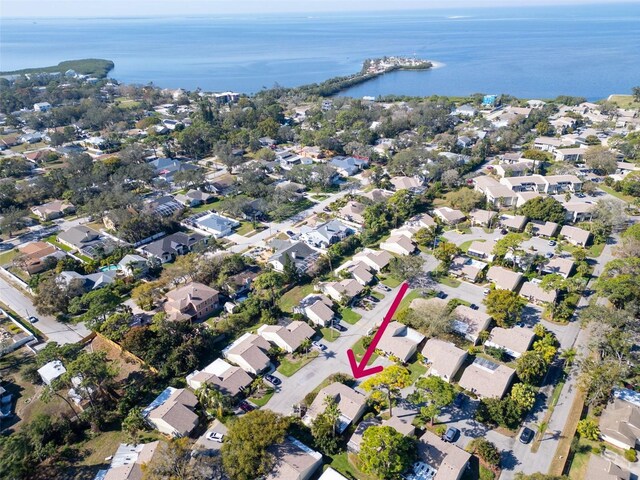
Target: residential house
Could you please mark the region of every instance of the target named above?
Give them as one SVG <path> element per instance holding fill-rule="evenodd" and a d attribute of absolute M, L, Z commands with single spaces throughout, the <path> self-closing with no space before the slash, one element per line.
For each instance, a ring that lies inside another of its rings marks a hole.
<path fill-rule="evenodd" d="M 448 225 L 455 225 L 462 222 L 466 219 L 466 215 L 462 211 L 454 209 L 447 207 L 442 207 L 434 209 L 434 215 L 438 218 L 443 222 Z"/>
<path fill-rule="evenodd" d="M 375 277 L 371 272 L 371 268 L 363 262 L 349 262 L 348 266 L 345 269 L 350 273 L 352 278 L 357 281 L 360 285 L 365 286 L 369 285 L 373 281 Z"/>
<path fill-rule="evenodd" d="M 235 397 L 241 393 L 252 383 L 253 379 L 251 376 L 239 367 L 233 366 L 222 359 L 218 358 L 202 370 L 196 370 L 186 376 L 186 382 L 194 391 L 199 389 L 205 384 L 209 384 L 213 386 L 222 393 L 230 397 Z"/>
<path fill-rule="evenodd" d="M 62 200 L 56 200 L 51 202 L 47 203 L 31 208 L 31 211 L 43 221 L 48 221 L 62 217 L 75 212 L 75 207 L 72 203 Z"/>
<path fill-rule="evenodd" d="M 622 468 L 606 458 L 597 454 L 590 454 L 585 475 L 583 480 L 628 480 L 632 479 L 630 471 Z"/>
<path fill-rule="evenodd" d="M 504 365 L 498 364 L 477 356 L 472 364 L 466 367 L 459 381 L 459 385 L 463 388 L 475 394 L 481 398 L 502 398 L 509 387 L 515 374 L 515 370 Z"/>
<path fill-rule="evenodd" d="M 318 480 L 349 480 L 335 470 L 329 466 L 322 474 L 319 478 Z"/>
<path fill-rule="evenodd" d="M 234 300 L 247 296 L 250 291 L 251 285 L 253 281 L 258 275 L 260 271 L 258 267 L 248 267 L 247 269 L 237 274 L 227 277 L 227 278 L 222 286 L 222 288 L 227 296 Z"/>
<path fill-rule="evenodd" d="M 185 206 L 190 207 L 196 207 L 200 205 L 207 204 L 215 198 L 212 194 L 201 191 L 199 190 L 191 189 L 184 194 L 182 193 L 175 195 L 175 199 L 180 203 Z"/>
<path fill-rule="evenodd" d="M 473 227 L 478 225 L 486 227 L 491 227 L 494 223 L 494 218 L 496 217 L 497 213 L 493 211 L 485 210 L 473 210 L 469 216 Z"/>
<path fill-rule="evenodd" d="M 156 214 L 162 217 L 169 217 L 184 210 L 184 206 L 171 195 L 166 195 L 149 201 L 145 206 L 145 210 L 150 213 Z"/>
<path fill-rule="evenodd" d="M 468 340 L 476 344 L 478 341 L 480 333 L 484 331 L 489 327 L 491 320 L 491 316 L 479 310 L 475 310 L 465 305 L 458 305 L 453 311 L 454 320 L 453 323 L 453 331 Z"/>
<path fill-rule="evenodd" d="M 33 110 L 36 112 L 42 112 L 40 113 L 48 112 L 52 107 L 50 103 L 48 102 L 38 102 L 33 105 Z"/>
<path fill-rule="evenodd" d="M 363 291 L 363 287 L 356 279 L 345 279 L 340 281 L 328 282 L 321 284 L 322 291 L 331 298 L 338 303 L 349 303 Z"/>
<path fill-rule="evenodd" d="M 449 268 L 450 275 L 474 283 L 479 280 L 483 271 L 487 268 L 488 264 L 484 262 L 463 256 L 459 256 L 454 258 Z"/>
<path fill-rule="evenodd" d="M 494 241 L 483 242 L 483 241 L 476 240 L 472 242 L 467 251 L 468 255 L 492 262 L 493 262 L 495 256 L 493 252 L 495 248 L 496 242 Z"/>
<path fill-rule="evenodd" d="M 367 397 L 348 386 L 342 383 L 334 382 L 320 390 L 304 416 L 303 421 L 306 425 L 310 425 L 325 409 L 325 401 L 328 396 L 335 401 L 340 413 L 337 431 L 341 434 L 349 425 L 357 423 L 364 413 L 367 406 Z"/>
<path fill-rule="evenodd" d="M 468 104 L 466 104 L 456 108 L 452 113 L 453 115 L 457 116 L 472 117 L 476 115 L 477 114 L 477 110 L 472 106 Z"/>
<path fill-rule="evenodd" d="M 100 470 L 94 480 L 139 480 L 143 478 L 146 465 L 150 464 L 153 459 L 159 456 L 162 452 L 162 444 L 158 441 L 145 444 L 120 444 L 114 455 L 111 456 L 109 468 L 105 470 Z"/>
<path fill-rule="evenodd" d="M 345 177 L 356 175 L 361 170 L 368 167 L 368 160 L 360 158 L 348 157 L 343 157 L 339 156 L 334 158 L 328 163 L 336 168 L 339 174 Z"/>
<path fill-rule="evenodd" d="M 557 223 L 548 221 L 544 222 L 532 220 L 531 223 L 533 227 L 532 232 L 535 235 L 545 238 L 551 238 L 555 236 L 559 226 Z"/>
<path fill-rule="evenodd" d="M 407 221 L 406 220 L 405 225 L 419 229 L 423 228 L 427 228 L 432 229 L 437 227 L 437 222 L 429 215 L 425 213 L 414 216 Z"/>
<path fill-rule="evenodd" d="M 143 416 L 151 426 L 163 434 L 175 437 L 180 437 L 189 436 L 193 430 L 197 427 L 199 420 L 198 416 L 195 412 L 195 408 L 198 403 L 197 399 L 193 393 L 186 389 L 176 389 L 172 387 L 168 387 L 146 408 L 143 411 Z"/>
<path fill-rule="evenodd" d="M 298 241 L 293 243 L 289 242 L 270 257 L 269 262 L 277 272 L 283 272 L 287 263 L 291 262 L 292 264 L 299 273 L 304 274 L 314 266 L 319 256 L 319 252 L 313 249 L 303 242 Z"/>
<path fill-rule="evenodd" d="M 380 249 L 393 253 L 400 255 L 410 255 L 416 250 L 416 246 L 414 242 L 404 235 L 396 235 L 390 237 L 386 240 L 380 244 Z"/>
<path fill-rule="evenodd" d="M 500 180 L 500 183 L 515 192 L 533 191 L 540 193 L 545 193 L 550 195 L 559 194 L 567 192 L 579 192 L 582 188 L 582 181 L 574 175 L 558 175 L 545 177 L 540 175 L 535 174 L 531 175 L 518 177 L 505 177 Z"/>
<path fill-rule="evenodd" d="M 57 281 L 68 286 L 72 282 L 76 282 L 83 288 L 85 292 L 102 288 L 115 282 L 117 274 L 116 270 L 107 270 L 105 271 L 101 271 L 91 274 L 83 275 L 73 271 L 63 271 L 57 276 Z"/>
<path fill-rule="evenodd" d="M 160 158 L 150 162 L 150 164 L 154 169 L 156 177 L 167 182 L 173 183 L 175 174 L 179 172 L 194 170 L 198 170 L 199 167 L 176 159 Z"/>
<path fill-rule="evenodd" d="M 509 328 L 495 327 L 491 332 L 489 339 L 485 342 L 485 346 L 504 349 L 508 355 L 514 358 L 518 358 L 529 349 L 535 337 L 535 333 L 532 329 L 524 327 L 515 327 Z"/>
<path fill-rule="evenodd" d="M 412 177 L 404 176 L 398 176 L 390 178 L 390 182 L 396 192 L 402 190 L 408 190 L 415 193 L 420 193 L 425 190 L 424 181 L 422 178 L 416 176 Z"/>
<path fill-rule="evenodd" d="M 188 253 L 197 245 L 206 243 L 206 236 L 192 232 L 177 232 L 143 246 L 138 249 L 143 255 L 156 257 L 163 263 L 172 262 L 180 255 L 184 255 Z"/>
<path fill-rule="evenodd" d="M 256 332 L 262 337 L 288 353 L 292 353 L 300 348 L 302 344 L 305 340 L 309 339 L 315 335 L 315 330 L 306 323 L 301 321 L 294 321 L 285 327 L 276 325 L 262 325 Z"/>
<path fill-rule="evenodd" d="M 39 273 L 55 265 L 57 261 L 65 257 L 65 253 L 59 250 L 53 245 L 47 242 L 35 241 L 18 246 L 18 250 L 22 259 L 20 263 L 21 267 L 30 275 Z"/>
<path fill-rule="evenodd" d="M 515 206 L 519 208 L 529 201 L 535 198 L 543 196 L 544 195 L 534 191 L 523 191 L 516 193 L 516 199 Z"/>
<path fill-rule="evenodd" d="M 361 196 L 366 198 L 370 200 L 371 202 L 375 203 L 379 203 L 385 201 L 394 194 L 388 190 L 380 189 L 374 189 L 367 192 L 361 194 Z"/>
<path fill-rule="evenodd" d="M 488 271 L 487 276 L 487 280 L 494 283 L 497 288 L 511 291 L 515 291 L 520 284 L 522 278 L 522 274 L 518 272 L 514 272 L 498 266 L 491 266 Z"/>
<path fill-rule="evenodd" d="M 366 206 L 360 202 L 354 201 L 350 201 L 338 211 L 338 215 L 348 221 L 355 223 L 359 225 L 363 225 L 365 221 L 363 216 Z"/>
<path fill-rule="evenodd" d="M 324 223 L 314 228 L 302 227 L 300 235 L 301 240 L 302 240 L 310 246 L 317 248 L 326 248 L 344 239 L 355 232 L 352 228 L 335 219 Z"/>
<path fill-rule="evenodd" d="M 591 239 L 591 233 L 583 229 L 576 227 L 566 225 L 562 227 L 560 232 L 560 236 L 573 245 L 580 246 L 584 247 L 588 245 Z"/>
<path fill-rule="evenodd" d="M 557 297 L 557 290 L 552 290 L 546 291 L 537 283 L 531 281 L 523 282 L 520 292 L 520 295 L 532 303 L 540 305 L 549 304 L 553 304 Z"/>
<path fill-rule="evenodd" d="M 232 234 L 234 229 L 240 225 L 240 222 L 223 216 L 216 213 L 212 212 L 196 219 L 195 222 L 195 226 L 199 229 L 210 234 L 215 238 L 221 238 Z"/>
<path fill-rule="evenodd" d="M 420 438 L 417 447 L 417 453 L 418 461 L 412 466 L 412 475 L 407 478 L 442 480 L 460 480 L 464 475 L 468 467 L 471 458 L 471 454 L 460 448 L 453 443 L 446 442 L 432 432 L 428 431 Z"/>
<path fill-rule="evenodd" d="M 270 359 L 267 354 L 272 347 L 267 340 L 260 336 L 247 332 L 240 337 L 225 349 L 222 352 L 224 357 L 231 362 L 237 365 L 245 371 L 256 375 L 268 369 L 272 366 Z"/>
<path fill-rule="evenodd" d="M 175 321 L 191 321 L 204 319 L 211 315 L 214 311 L 220 307 L 219 300 L 219 292 L 216 290 L 203 284 L 195 282 L 191 282 L 186 285 L 171 291 L 166 294 L 166 301 L 164 304 L 164 309 L 167 314 L 167 319 Z"/>
<path fill-rule="evenodd" d="M 316 324 L 323 327 L 329 324 L 334 319 L 335 315 L 334 311 L 332 310 L 333 302 L 323 294 L 310 294 L 301 301 L 299 306 L 294 308 L 294 313 L 300 313 Z"/>
<path fill-rule="evenodd" d="M 409 437 L 414 436 L 416 430 L 411 421 L 411 417 L 408 418 L 395 416 L 382 421 L 378 417 L 374 417 L 364 419 L 359 423 L 356 429 L 349 439 L 347 446 L 347 449 L 351 452 L 358 453 L 360 450 L 364 434 L 371 426 L 389 426 L 404 436 Z"/>
<path fill-rule="evenodd" d="M 386 251 L 376 251 L 371 249 L 365 248 L 360 252 L 354 255 L 353 261 L 359 261 L 364 263 L 372 269 L 379 272 L 385 268 L 389 263 L 392 257 L 390 253 Z"/>
<path fill-rule="evenodd" d="M 558 274 L 565 278 L 567 278 L 572 275 L 575 265 L 574 261 L 569 258 L 555 257 L 548 261 L 542 268 L 542 273 L 549 274 Z"/>
<path fill-rule="evenodd" d="M 527 217 L 520 215 L 510 215 L 504 214 L 500 216 L 500 225 L 505 228 L 511 231 L 519 232 L 523 231 L 526 225 L 527 221 Z"/>
<path fill-rule="evenodd" d="M 444 341 L 434 338 L 430 338 L 426 343 L 422 350 L 422 354 L 429 367 L 429 375 L 437 376 L 450 383 L 467 358 L 467 352 L 457 347 L 453 343 Z"/>
<path fill-rule="evenodd" d="M 594 205 L 590 203 L 582 202 L 561 202 L 566 211 L 565 218 L 568 222 L 577 223 L 589 221 L 592 219 L 593 215 Z"/>
<path fill-rule="evenodd" d="M 66 373 L 66 369 L 60 360 L 53 360 L 42 366 L 37 371 L 43 382 L 44 383 L 49 386 L 58 378 Z"/>
<path fill-rule="evenodd" d="M 533 162 L 529 161 L 530 162 L 506 163 L 502 163 L 494 166 L 494 172 L 501 177 L 522 176 L 532 171 L 533 166 Z"/>
<path fill-rule="evenodd" d="M 322 454 L 313 450 L 301 442 L 291 436 L 287 436 L 284 442 L 268 447 L 268 452 L 275 458 L 273 470 L 263 478 L 265 480 L 309 480 L 322 465 Z"/>
<path fill-rule="evenodd" d="M 118 262 L 117 267 L 118 270 L 123 272 L 125 275 L 129 277 L 146 274 L 149 268 L 149 263 L 147 259 L 141 256 L 133 254 L 127 254 Z"/>
<path fill-rule="evenodd" d="M 602 440 L 622 449 L 626 449 L 637 448 L 640 443 L 640 407 L 632 403 L 626 401 L 619 398 L 615 398 L 612 403 L 609 403 L 602 413 L 600 420 L 600 430 Z"/>
<path fill-rule="evenodd" d="M 415 354 L 419 346 L 425 338 L 421 333 L 397 321 L 392 321 L 388 325 L 379 341 L 377 348 L 388 355 L 392 355 L 404 363 L 408 362 Z"/>
<path fill-rule="evenodd" d="M 100 234 L 96 231 L 83 225 L 79 225 L 70 228 L 66 231 L 58 234 L 57 238 L 60 243 L 89 257 L 93 258 L 97 256 L 99 250 L 106 250 L 108 248 Z"/>
<path fill-rule="evenodd" d="M 584 155 L 588 149 L 583 147 L 576 147 L 572 148 L 564 148 L 555 150 L 554 157 L 556 161 L 561 161 L 574 163 L 578 163 L 582 161 Z"/>

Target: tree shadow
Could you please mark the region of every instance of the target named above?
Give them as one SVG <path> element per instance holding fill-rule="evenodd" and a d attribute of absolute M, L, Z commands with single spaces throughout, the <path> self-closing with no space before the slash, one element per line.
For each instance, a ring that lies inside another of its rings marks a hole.
<path fill-rule="evenodd" d="M 512 450 L 503 450 L 500 455 L 500 465 L 503 470 L 513 470 L 521 463 L 517 458 Z"/>

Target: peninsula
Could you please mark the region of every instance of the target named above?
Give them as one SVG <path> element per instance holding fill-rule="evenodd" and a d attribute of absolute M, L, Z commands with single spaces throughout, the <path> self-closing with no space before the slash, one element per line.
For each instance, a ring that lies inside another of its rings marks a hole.
<path fill-rule="evenodd" d="M 111 60 L 97 59 L 79 59 L 60 62 L 59 64 L 54 66 L 29 68 L 11 71 L 6 71 L 0 72 L 1 76 L 14 75 L 21 75 L 47 73 L 49 74 L 64 73 L 70 70 L 82 75 L 88 75 L 103 78 L 114 68 L 114 64 Z"/>

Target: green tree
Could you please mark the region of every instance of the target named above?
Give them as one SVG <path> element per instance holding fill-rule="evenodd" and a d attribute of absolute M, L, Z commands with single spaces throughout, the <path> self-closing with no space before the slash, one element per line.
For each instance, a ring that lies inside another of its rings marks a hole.
<path fill-rule="evenodd" d="M 360 385 L 367 392 L 374 390 L 382 391 L 386 394 L 388 403 L 390 416 L 393 416 L 392 408 L 394 399 L 400 395 L 400 390 L 407 387 L 411 384 L 410 373 L 406 368 L 399 365 L 391 365 L 376 375 L 369 378 Z"/>
<path fill-rule="evenodd" d="M 499 326 L 504 327 L 509 327 L 514 325 L 520 318 L 522 311 L 526 304 L 525 300 L 516 293 L 511 291 L 500 289 L 492 289 L 485 298 L 484 302 L 486 306 L 487 313 L 492 316 Z"/>
<path fill-rule="evenodd" d="M 617 170 L 617 160 L 615 154 L 607 147 L 600 145 L 592 146 L 587 149 L 583 156 L 586 165 L 597 173 L 603 175 L 609 175 L 613 173 Z"/>
<path fill-rule="evenodd" d="M 446 195 L 446 199 L 452 208 L 456 208 L 466 213 L 471 211 L 476 208 L 481 207 L 486 202 L 483 194 L 467 187 L 464 187 L 456 191 L 451 192 Z"/>
<path fill-rule="evenodd" d="M 252 283 L 252 289 L 257 293 L 259 297 L 266 299 L 270 306 L 274 306 L 277 299 L 280 288 L 284 285 L 284 278 L 282 274 L 274 271 L 267 271 L 256 277 Z"/>
<path fill-rule="evenodd" d="M 424 227 L 418 230 L 414 235 L 413 240 L 419 245 L 427 247 L 432 247 L 437 236 L 438 229 L 434 226 L 435 227 Z"/>
<path fill-rule="evenodd" d="M 577 431 L 580 436 L 593 441 L 598 441 L 600 436 L 600 430 L 597 421 L 591 418 L 586 418 L 579 421 L 577 427 Z"/>
<path fill-rule="evenodd" d="M 550 196 L 546 197 L 540 196 L 527 201 L 519 210 L 521 214 L 533 220 L 548 221 L 558 223 L 563 223 L 565 220 L 566 211 L 562 204 Z"/>
<path fill-rule="evenodd" d="M 219 455 L 214 456 L 198 454 L 193 455 L 192 445 L 188 438 L 171 439 L 165 444 L 161 444 L 162 451 L 151 460 L 143 469 L 143 480 L 222 480 L 226 478 Z"/>
<path fill-rule="evenodd" d="M 548 364 L 541 353 L 534 351 L 529 351 L 524 353 L 516 360 L 516 371 L 519 377 L 523 382 L 530 383 L 535 383 L 541 379 L 546 373 L 548 369 Z"/>
<path fill-rule="evenodd" d="M 390 426 L 371 426 L 364 432 L 360 450 L 358 457 L 361 463 L 361 468 L 364 473 L 371 474 L 381 479 L 399 479 L 402 473 L 406 471 L 412 464 L 416 456 L 414 441 L 409 437 L 405 437 Z"/>
<path fill-rule="evenodd" d="M 434 257 L 440 261 L 442 270 L 445 271 L 448 269 L 452 262 L 455 257 L 460 254 L 460 250 L 458 246 L 450 242 L 441 241 L 434 251 Z"/>
<path fill-rule="evenodd" d="M 637 86 L 632 88 L 632 94 L 634 98 L 634 101 L 640 103 L 640 86 Z"/>
<path fill-rule="evenodd" d="M 316 446 L 324 453 L 328 455 L 335 454 L 339 449 L 339 445 L 340 441 L 338 428 L 339 428 L 341 414 L 336 401 L 333 397 L 327 396 L 324 401 L 324 411 L 318 415 L 311 426 L 311 430 Z"/>
<path fill-rule="evenodd" d="M 522 411 L 528 411 L 534 406 L 535 402 L 535 391 L 532 386 L 524 383 L 516 383 L 512 388 L 510 395 L 512 399 L 518 406 Z"/>
<path fill-rule="evenodd" d="M 389 273 L 395 278 L 401 281 L 411 282 L 418 278 L 424 274 L 423 270 L 424 260 L 421 256 L 417 255 L 415 256 L 404 256 L 392 258 L 389 264 Z"/>
<path fill-rule="evenodd" d="M 275 458 L 267 449 L 282 442 L 290 422 L 285 418 L 268 410 L 255 410 L 244 415 L 231 424 L 222 447 L 222 460 L 224 468 L 229 477 L 234 480 L 253 480 L 269 473 L 275 464 Z"/>
<path fill-rule="evenodd" d="M 519 248 L 522 241 L 522 236 L 517 233 L 509 233 L 496 242 L 492 253 L 498 257 L 504 257 L 508 253 L 514 254 Z"/>
<path fill-rule="evenodd" d="M 231 402 L 217 387 L 210 383 L 206 382 L 201 385 L 196 391 L 196 395 L 207 416 L 214 418 L 221 419 L 231 406 Z"/>
<path fill-rule="evenodd" d="M 140 432 L 147 430 L 147 424 L 142 414 L 142 409 L 139 407 L 135 407 L 129 411 L 129 412 L 122 422 L 122 428 L 131 443 L 136 444 L 140 441 Z"/>
<path fill-rule="evenodd" d="M 411 399 L 417 403 L 427 402 L 433 404 L 440 408 L 445 407 L 453 402 L 456 393 L 454 387 L 439 377 L 431 375 L 424 377 L 420 377 L 415 384 L 415 391 Z"/>
<path fill-rule="evenodd" d="M 484 463 L 492 467 L 499 467 L 500 463 L 500 452 L 496 446 L 492 442 L 480 437 L 472 440 L 467 447 L 467 451 L 478 456 Z"/>

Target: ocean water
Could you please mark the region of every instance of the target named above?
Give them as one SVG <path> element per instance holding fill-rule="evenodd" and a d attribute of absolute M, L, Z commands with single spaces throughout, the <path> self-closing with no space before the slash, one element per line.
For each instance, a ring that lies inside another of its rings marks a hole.
<path fill-rule="evenodd" d="M 0 19 L 0 70 L 51 65 L 63 60 L 94 57 L 114 60 L 116 67 L 110 75 L 121 81 L 142 84 L 153 83 L 162 87 L 219 91 L 230 90 L 251 93 L 272 85 L 297 86 L 359 71 L 363 59 L 388 55 L 411 55 L 436 61 L 441 67 L 428 71 L 394 72 L 353 88 L 343 94 L 358 97 L 369 95 L 462 95 L 474 93 L 506 93 L 529 98 L 548 98 L 563 94 L 579 95 L 594 100 L 616 93 L 626 93 L 640 83 L 640 8 L 639 4 L 422 11 L 418 12 L 296 15 L 220 16 L 189 18 Z"/>

